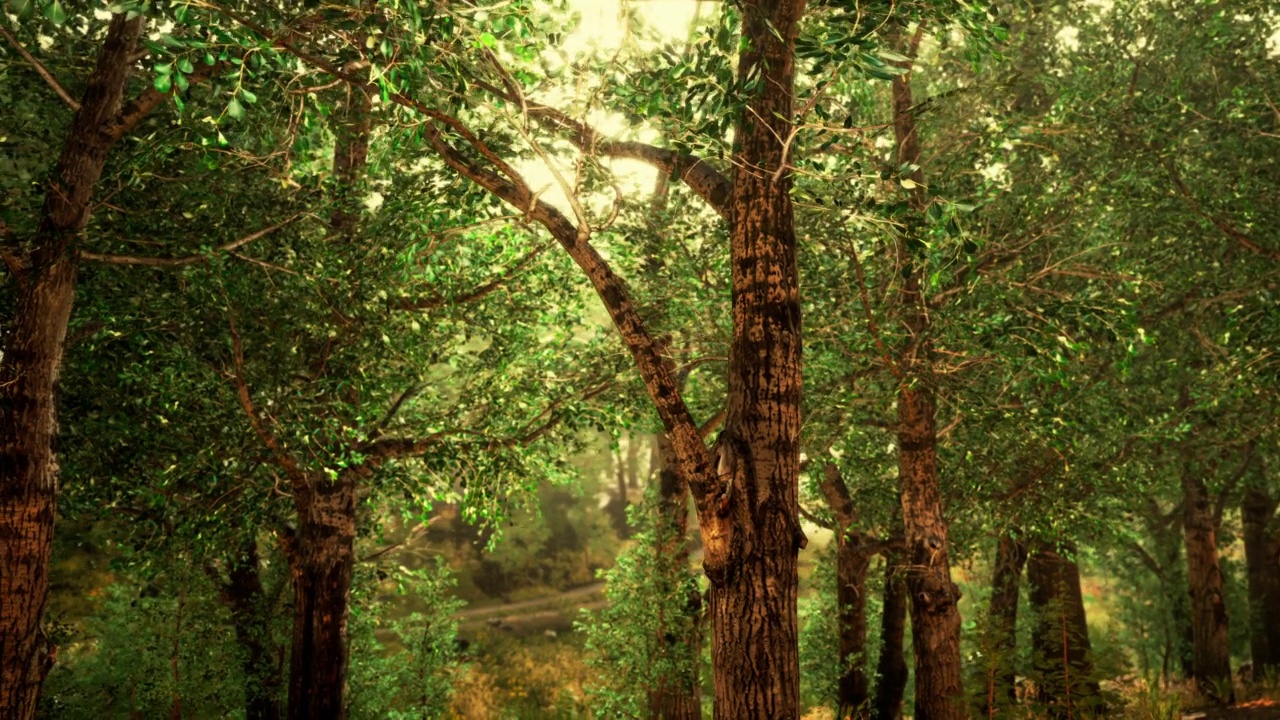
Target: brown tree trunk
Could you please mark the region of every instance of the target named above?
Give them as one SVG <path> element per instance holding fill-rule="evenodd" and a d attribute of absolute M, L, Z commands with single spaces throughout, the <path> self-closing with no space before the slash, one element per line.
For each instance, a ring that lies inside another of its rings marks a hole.
<path fill-rule="evenodd" d="M 676 470 L 674 453 L 665 435 L 659 435 L 658 444 L 660 469 L 658 477 L 659 497 L 655 553 L 668 570 L 672 590 L 678 589 L 689 571 L 688 528 L 688 485 Z M 655 720 L 698 720 L 701 716 L 701 692 L 697 662 L 693 662 L 687 676 L 667 678 L 649 695 L 649 717 Z M 696 659 L 700 654 L 700 628 L 702 608 L 701 595 L 695 588 L 686 600 L 684 616 L 670 619 L 659 631 L 661 641 L 670 648 L 671 656 L 685 656 L 689 651 Z"/>
<path fill-rule="evenodd" d="M 357 483 L 372 468 L 355 466 L 331 479 L 310 474 L 295 474 L 294 496 L 299 528 L 287 544 L 295 592 L 294 627 L 291 653 L 288 716 L 293 720 L 345 719 L 346 678 L 349 661 L 347 627 L 349 600 L 354 564 L 355 504 Z M 371 100 L 365 88 L 348 88 L 335 122 L 334 176 L 337 182 L 334 194 L 334 209 L 329 219 L 330 232 L 336 242 L 355 243 L 361 204 L 361 182 L 367 166 L 371 123 Z M 358 299 L 360 288 L 353 285 L 345 290 Z M 366 66 L 357 60 L 348 66 L 354 71 Z M 344 400 L 356 402 L 355 396 Z"/>
<path fill-rule="evenodd" d="M 1251 486 L 1246 489 L 1241 506 L 1249 593 L 1251 653 L 1254 677 L 1262 677 L 1264 672 L 1280 670 L 1280 530 L 1276 518 L 1277 500 L 1259 487 Z"/>
<path fill-rule="evenodd" d="M 791 185 L 785 139 L 791 135 L 793 114 L 794 45 L 805 0 L 745 0 L 741 5 L 744 47 L 739 60 L 739 77 L 758 76 L 736 126 L 730 238 L 733 290 L 733 334 L 730 350 L 729 397 L 725 426 L 718 441 L 721 465 L 732 477 L 726 510 L 734 535 L 724 539 L 718 522 L 699 507 L 710 584 L 716 717 L 721 720 L 749 718 L 791 719 L 799 717 L 799 673 L 797 603 L 798 580 L 797 553 L 802 542 L 798 502 L 801 369 L 801 323 Z"/>
<path fill-rule="evenodd" d="M 48 589 L 48 568 L 56 510 L 57 472 L 54 444 L 57 427 L 55 392 L 74 295 L 77 271 L 75 239 L 88 222 L 91 196 L 102 173 L 109 152 L 118 136 L 104 130 L 117 117 L 133 63 L 133 56 L 145 19 L 113 16 L 95 68 L 45 192 L 45 202 L 36 234 L 15 278 L 19 296 L 8 341 L 0 356 L 0 717 L 19 720 L 34 716 L 43 679 L 53 661 L 39 626 Z"/>
<path fill-rule="evenodd" d="M 740 4 L 743 42 L 738 67 L 746 102 L 736 124 L 732 182 L 727 185 L 709 165 L 647 145 L 640 153 L 671 170 L 681 166 L 680 178 L 730 220 L 733 332 L 730 348 L 726 420 L 713 453 L 709 451 L 662 356 L 663 344 L 649 333 L 625 286 L 590 242 L 592 230 L 584 213 L 574 221 L 538 197 L 521 177 L 458 120 L 397 94 L 391 97 L 439 120 L 424 126 L 426 139 L 447 164 L 546 227 L 590 280 L 640 372 L 697 507 L 705 568 L 710 584 L 716 718 L 796 718 L 799 714 L 798 622 L 796 617 L 798 548 L 803 544 L 798 508 L 801 369 L 801 324 L 790 168 L 786 157 L 793 128 L 794 47 L 805 0 L 743 0 Z M 596 131 L 570 117 L 544 106 L 529 106 L 531 113 L 569 132 L 595 153 Z M 451 145 L 442 128 L 446 126 L 489 161 L 484 165 Z M 494 87 L 490 91 L 519 102 L 517 94 Z"/>
<path fill-rule="evenodd" d="M 312 478 L 309 491 L 299 499 L 297 492 L 299 528 L 287 544 L 294 589 L 294 620 L 289 679 L 288 717 L 294 720 L 342 719 L 346 717 L 345 697 L 348 662 L 348 640 L 347 636 L 348 602 L 354 565 L 355 507 L 355 479 L 352 473 L 343 473 L 338 479 Z"/>
<path fill-rule="evenodd" d="M 256 542 L 249 539 L 228 563 L 228 582 L 222 584 L 221 595 L 231 611 L 237 642 L 241 651 L 241 665 L 245 680 L 246 720 L 277 720 L 281 717 L 280 706 L 280 693 L 282 682 L 279 669 L 272 657 L 270 622 L 273 609 L 261 582 L 259 559 Z"/>
<path fill-rule="evenodd" d="M 1212 501 L 1204 482 L 1188 457 L 1184 462 L 1182 477 L 1184 522 L 1189 591 L 1191 599 L 1191 624 L 1193 640 L 1193 675 L 1201 691 L 1217 702 L 1230 702 L 1233 698 L 1228 622 L 1223 582 L 1217 549 L 1217 530 Z"/>
<path fill-rule="evenodd" d="M 907 582 L 910 598 L 916 673 L 916 719 L 921 720 L 957 720 L 966 716 L 959 642 L 961 624 L 958 608 L 960 591 L 952 581 L 949 564 L 948 527 L 944 517 L 936 455 L 936 404 L 933 387 L 929 337 L 930 323 L 919 281 L 924 272 L 912 253 L 909 227 L 897 241 L 897 258 L 903 279 L 899 295 L 904 323 L 909 332 L 908 345 L 895 368 L 899 374 L 898 417 L 899 474 L 906 540 Z M 904 73 L 892 81 L 892 101 L 898 164 L 920 164 L 920 146 L 914 118 L 909 61 L 903 64 Z M 913 210 L 921 216 L 927 207 L 922 170 L 917 169 L 908 176 L 916 184 L 908 195 Z M 906 57 L 914 57 L 921 35 L 919 28 L 906 49 Z"/>
<path fill-rule="evenodd" d="M 878 679 L 875 696 L 873 717 L 877 720 L 896 720 L 901 714 L 901 709 L 909 676 L 909 670 L 904 656 L 905 630 L 909 601 L 904 579 L 905 570 L 901 565 L 898 553 L 891 550 L 885 554 L 885 582 L 883 594 L 881 630 L 881 648 L 877 668 Z"/>
<path fill-rule="evenodd" d="M 1033 653 L 1038 673 L 1039 700 L 1047 705 L 1051 717 L 1074 718 L 1101 712 L 1102 705 L 1100 689 L 1093 671 L 1090 642 L 1081 589 L 1078 565 L 1053 548 L 1041 542 L 1037 544 L 1027 561 L 1027 577 L 1030 588 L 1030 600 L 1035 612 L 1035 630 L 1033 634 Z"/>
<path fill-rule="evenodd" d="M 951 579 L 947 546 L 948 529 L 943 516 L 936 461 L 936 441 L 935 410 L 931 392 L 903 387 L 899 394 L 899 461 L 908 568 L 906 580 L 911 602 L 911 615 L 916 677 L 916 717 L 922 720 L 940 720 L 965 717 L 959 645 L 960 621 L 958 606 L 960 591 Z"/>
<path fill-rule="evenodd" d="M 622 454 L 619 452 L 614 454 L 615 468 L 615 485 L 613 497 L 610 497 L 605 509 L 619 538 L 626 539 L 630 537 L 630 530 L 627 517 L 628 497 L 628 492 L 626 466 Z"/>
<path fill-rule="evenodd" d="M 988 638 L 986 650 L 994 655 L 988 670 L 988 686 L 982 713 L 985 717 L 996 717 L 1000 711 L 1016 703 L 1015 675 L 1017 615 L 1021 578 L 1027 557 L 1025 545 L 1010 534 L 1003 534 L 999 537 L 993 575 L 988 624 Z"/>
<path fill-rule="evenodd" d="M 855 712 L 859 718 L 869 716 L 868 682 L 865 670 L 866 661 L 864 656 L 867 634 L 866 612 L 866 582 L 871 559 L 880 549 L 880 545 L 857 528 L 857 518 L 850 494 L 837 466 L 829 463 L 823 467 L 824 474 L 821 489 L 836 520 L 837 592 L 840 666 L 843 670 L 838 683 L 837 718 L 845 718 Z"/>

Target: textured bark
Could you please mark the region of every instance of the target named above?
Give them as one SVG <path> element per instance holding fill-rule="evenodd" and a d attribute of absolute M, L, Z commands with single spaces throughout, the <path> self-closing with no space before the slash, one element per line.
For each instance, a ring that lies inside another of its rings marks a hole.
<path fill-rule="evenodd" d="M 1053 718 L 1076 718 L 1103 710 L 1099 685 L 1094 675 L 1088 630 L 1077 564 L 1053 548 L 1039 542 L 1027 561 L 1027 577 L 1030 588 L 1030 600 L 1035 613 L 1035 630 L 1033 634 L 1033 650 L 1038 678 L 1038 697 Z"/>
<path fill-rule="evenodd" d="M 804 0 L 743 0 L 742 7 L 744 44 L 737 72 L 754 81 L 737 124 L 729 209 L 734 331 L 730 348 L 728 410 L 714 453 L 709 452 L 663 356 L 664 345 L 650 333 L 622 281 L 590 242 L 592 230 L 584 213 L 575 222 L 536 195 L 519 173 L 458 119 L 396 92 L 388 99 L 416 110 L 432 121 L 423 127 L 426 139 L 448 165 L 546 228 L 590 280 L 639 370 L 697 508 L 705 568 L 710 584 L 717 718 L 796 718 L 799 713 L 799 672 L 796 611 L 798 546 L 803 543 L 798 510 L 800 402 L 800 310 L 790 173 L 785 156 L 791 135 L 795 41 Z M 326 62 L 291 47 L 290 51 L 337 77 L 350 77 Z M 451 145 L 444 128 L 474 151 L 466 154 Z"/>
<path fill-rule="evenodd" d="M 74 295 L 77 271 L 75 240 L 89 220 L 90 201 L 116 137 L 103 130 L 118 114 L 144 20 L 115 15 L 54 171 L 47 184 L 42 215 L 16 283 L 20 287 L 12 327 L 0 361 L 0 717 L 18 720 L 33 717 L 43 679 L 53 661 L 39 626 L 48 589 L 48 568 L 56 510 L 57 470 L 54 443 L 57 427 L 55 392 Z"/>
<path fill-rule="evenodd" d="M 993 666 L 989 670 L 988 687 L 982 712 L 984 717 L 996 717 L 1000 711 L 1012 706 L 1016 701 L 1015 675 L 1017 614 L 1021 577 L 1028 556 L 1023 542 L 1008 534 L 1002 534 L 998 541 L 996 558 L 993 572 L 992 589 L 988 619 L 988 631 L 987 651 L 995 654 Z"/>
<path fill-rule="evenodd" d="M 1245 490 L 1241 507 L 1249 593 L 1251 652 L 1255 677 L 1262 677 L 1263 672 L 1280 670 L 1280 525 L 1276 520 L 1277 499 L 1259 487 L 1251 486 Z"/>
<path fill-rule="evenodd" d="M 881 632 L 881 650 L 877 666 L 878 679 L 873 707 L 875 720 L 896 720 L 900 715 L 906 687 L 909 677 L 909 670 L 904 656 L 905 630 L 909 601 L 903 576 L 905 571 L 896 552 L 891 551 L 885 554 L 885 582 L 883 594 Z"/>
<path fill-rule="evenodd" d="M 288 544 L 294 594 L 294 619 L 289 680 L 288 717 L 294 720 L 342 719 L 346 717 L 345 699 L 347 670 L 349 665 L 347 628 L 349 595 L 354 565 L 355 507 L 355 479 L 352 473 L 343 473 L 336 481 L 314 476 L 299 505 L 299 528 Z"/>
<path fill-rule="evenodd" d="M 852 712 L 858 717 L 869 717 L 870 708 L 864 655 L 867 635 L 866 611 L 866 583 L 871 559 L 880 549 L 880 544 L 856 527 L 857 518 L 848 488 L 835 464 L 826 464 L 821 489 L 836 520 L 837 600 L 838 608 L 839 660 L 843 671 L 839 680 L 837 717 L 846 719 Z"/>
<path fill-rule="evenodd" d="M 293 720 L 345 719 L 346 676 L 349 663 L 347 626 L 350 590 L 354 566 L 355 504 L 357 482 L 371 468 L 353 467 L 333 479 L 295 471 L 293 492 L 298 520 L 298 531 L 287 543 L 294 589 L 294 622 L 287 715 Z M 350 243 L 357 241 L 361 181 L 366 169 L 370 132 L 370 97 L 362 88 L 349 88 L 340 114 L 335 117 L 334 209 L 330 217 L 330 233 L 335 242 Z M 361 288 L 353 282 L 343 289 L 353 298 L 361 297 Z M 348 66 L 357 71 L 362 63 L 356 61 Z M 358 397 L 343 398 L 354 403 Z"/>
<path fill-rule="evenodd" d="M 238 645 L 242 654 L 241 665 L 245 680 L 246 720 L 277 720 L 281 717 L 280 698 L 282 683 L 280 669 L 273 660 L 270 625 L 272 611 L 271 602 L 264 590 L 261 580 L 256 542 L 251 540 L 244 543 L 240 552 L 231 558 L 228 564 L 228 582 L 224 583 L 221 594 L 224 601 L 230 608 Z"/>
<path fill-rule="evenodd" d="M 801 376 L 801 324 L 795 237 L 785 139 L 791 135 L 793 112 L 794 46 L 805 0 L 745 0 L 741 5 L 744 47 L 739 59 L 740 77 L 760 76 L 736 127 L 730 242 L 731 249 L 733 333 L 730 349 L 729 398 L 724 429 L 718 441 L 721 466 L 731 474 L 730 504 L 731 537 L 717 538 L 707 513 L 698 508 L 707 558 L 724 557 L 724 564 L 704 563 L 710 579 L 716 719 L 756 718 L 787 719 L 799 717 L 799 676 L 797 604 L 797 552 L 804 539 L 799 526 L 798 496 Z"/>
<path fill-rule="evenodd" d="M 916 719 L 921 720 L 957 720 L 966 716 L 959 642 L 961 622 L 958 610 L 960 591 L 952 581 L 949 564 L 948 527 L 944 517 L 936 455 L 936 403 L 931 383 L 930 322 L 921 291 L 920 277 L 924 274 L 911 250 L 910 235 L 922 218 L 910 223 L 897 242 L 897 259 L 903 279 L 899 294 L 903 323 L 909 332 L 909 344 L 896 366 L 901 376 L 898 398 L 899 477 L 906 539 L 907 583 L 910 595 L 916 670 Z M 920 149 L 910 81 L 910 61 L 892 82 L 892 104 L 898 164 L 920 164 Z M 909 192 L 910 205 L 918 215 L 927 208 L 922 170 L 910 174 L 916 188 Z M 907 48 L 906 57 L 913 57 L 921 35 L 919 29 Z"/>
<path fill-rule="evenodd" d="M 965 717 L 959 648 L 960 620 L 958 609 L 959 589 L 951 580 L 947 546 L 948 528 L 943 517 L 936 459 L 936 431 L 933 400 L 929 391 L 904 389 L 899 392 L 899 468 L 903 502 L 908 568 L 906 579 L 911 601 L 911 615 L 916 677 L 916 701 L 915 716 L 921 720 L 939 720 Z"/>
<path fill-rule="evenodd" d="M 1217 547 L 1217 529 L 1213 506 L 1207 487 L 1188 457 L 1184 462 L 1182 477 L 1184 522 L 1188 581 L 1191 600 L 1191 623 L 1193 643 L 1193 661 L 1192 674 L 1203 693 L 1218 702 L 1229 702 L 1233 697 L 1227 610 Z"/>
<path fill-rule="evenodd" d="M 688 487 L 676 468 L 674 452 L 664 435 L 658 437 L 658 453 L 660 468 L 658 476 L 659 497 L 657 545 L 654 549 L 659 559 L 669 561 L 667 565 L 671 572 L 671 586 L 676 588 L 689 569 L 688 530 Z M 701 691 L 697 663 L 694 662 L 687 677 L 669 678 L 649 695 L 649 717 L 655 720 L 697 720 L 701 718 Z M 694 657 L 698 657 L 700 644 L 701 596 L 695 588 L 685 604 L 686 616 L 672 619 L 668 626 L 660 629 L 660 640 L 670 646 L 672 655 L 683 654 L 686 648 L 692 649 Z"/>

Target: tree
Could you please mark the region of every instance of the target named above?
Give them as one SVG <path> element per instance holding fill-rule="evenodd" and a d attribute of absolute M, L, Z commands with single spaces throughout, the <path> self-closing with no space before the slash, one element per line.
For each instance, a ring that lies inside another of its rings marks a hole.
<path fill-rule="evenodd" d="M 57 431 L 56 388 L 76 286 L 80 234 L 89 221 L 93 194 L 114 145 L 167 98 L 169 88 L 149 87 L 126 104 L 125 97 L 145 17 L 113 14 L 93 72 L 78 104 L 64 91 L 57 93 L 76 111 L 60 155 L 47 181 L 43 207 L 30 237 L 16 255 L 5 253 L 19 291 L 0 364 L 3 404 L 0 425 L 0 534 L 6 537 L 0 595 L 0 715 L 24 719 L 34 714 L 41 685 L 48 666 L 39 624 L 48 587 L 48 567 L 56 507 L 58 479 L 54 440 Z M 62 90 L 46 70 L 40 75 L 57 90 Z M 16 48 L 18 43 L 6 29 L 7 37 Z"/>
<path fill-rule="evenodd" d="M 591 243 L 593 227 L 567 182 L 560 182 L 572 204 L 574 220 L 538 196 L 509 163 L 457 118 L 433 104 L 442 98 L 416 98 L 384 87 L 388 98 L 424 116 L 423 137 L 450 167 L 542 225 L 585 273 L 605 306 L 642 375 L 698 509 L 710 592 L 717 717 L 798 715 L 798 662 L 796 652 L 796 553 L 803 540 L 797 516 L 800 378 L 800 315 L 790 183 L 784 138 L 790 133 L 795 40 L 804 0 L 750 1 L 742 9 L 743 44 L 738 71 L 746 98 L 737 118 L 733 179 L 727 183 L 708 168 L 685 174 L 685 181 L 705 194 L 730 221 L 734 330 L 731 344 L 727 417 L 714 453 L 707 448 L 654 339 L 636 309 L 625 286 Z M 579 144 L 601 151 L 589 129 L 565 115 L 529 102 L 510 75 L 489 56 L 486 61 L 499 80 L 487 90 L 535 116 L 542 115 L 575 131 Z M 279 45 L 310 64 L 359 87 L 363 81 L 287 41 Z M 685 162 L 683 155 L 627 144 L 614 152 L 632 152 L 669 169 Z M 756 623 L 760 616 L 776 617 L 778 622 Z M 449 142 L 453 137 L 465 144 L 463 150 Z"/>

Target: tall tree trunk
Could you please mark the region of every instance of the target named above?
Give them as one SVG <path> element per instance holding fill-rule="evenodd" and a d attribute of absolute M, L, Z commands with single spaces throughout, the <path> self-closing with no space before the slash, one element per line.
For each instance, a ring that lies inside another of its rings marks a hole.
<path fill-rule="evenodd" d="M 846 718 L 851 712 L 862 718 L 869 715 L 868 681 L 865 670 L 865 650 L 867 634 L 866 611 L 866 583 L 871 559 L 879 549 L 879 544 L 857 528 L 857 516 L 847 487 L 836 464 L 829 463 L 823 467 L 824 474 L 821 489 L 836 520 L 837 599 L 838 607 L 839 659 L 842 670 L 838 685 L 837 717 Z"/>
<path fill-rule="evenodd" d="M 615 468 L 615 485 L 613 497 L 609 498 L 605 510 L 610 518 L 615 531 L 620 539 L 626 539 L 631 536 L 627 518 L 628 496 L 627 475 L 626 468 L 621 451 L 614 454 Z"/>
<path fill-rule="evenodd" d="M 1201 691 L 1217 702 L 1230 702 L 1233 698 L 1227 611 L 1222 576 L 1217 548 L 1217 530 L 1212 502 L 1206 486 L 1190 458 L 1185 457 L 1182 474 L 1184 522 L 1189 592 L 1191 599 L 1191 624 L 1193 640 L 1193 675 Z"/>
<path fill-rule="evenodd" d="M 43 214 L 15 282 L 19 295 L 8 341 L 0 356 L 0 717 L 20 720 L 34 716 L 43 680 L 52 661 L 40 628 L 48 587 L 48 569 L 56 510 L 57 468 L 54 447 L 57 424 L 55 393 L 74 296 L 77 271 L 75 240 L 88 222 L 91 198 L 117 136 L 105 129 L 118 116 L 144 19 L 113 15 L 103 46 L 56 166 L 46 186 Z"/>
<path fill-rule="evenodd" d="M 801 318 L 791 186 L 785 140 L 791 135 L 793 114 L 794 45 L 805 0 L 745 0 L 741 3 L 743 46 L 739 61 L 739 77 L 758 77 L 736 126 L 730 237 L 732 277 L 733 336 L 730 348 L 729 397 L 725 426 L 718 441 L 721 464 L 732 476 L 727 513 L 734 534 L 726 548 L 718 523 L 698 508 L 710 581 L 716 719 L 789 718 L 799 717 L 799 673 L 797 603 L 798 577 L 797 552 L 803 542 L 798 509 L 801 366 Z"/>
<path fill-rule="evenodd" d="M 1155 553 L 1163 571 L 1159 578 L 1163 596 L 1169 604 L 1166 619 L 1161 630 L 1165 636 L 1165 649 L 1161 673 L 1167 682 L 1172 674 L 1171 663 L 1175 662 L 1183 677 L 1193 677 L 1193 662 L 1190 597 L 1187 591 L 1186 564 L 1183 555 L 1185 543 L 1183 539 L 1183 511 L 1179 505 L 1166 515 L 1152 500 L 1152 507 L 1146 515 L 1148 530 L 1155 543 Z"/>
<path fill-rule="evenodd" d="M 1280 670 L 1280 527 L 1276 519 L 1277 500 L 1260 487 L 1252 485 L 1246 489 L 1241 505 L 1250 605 L 1250 637 L 1254 676 L 1262 677 L 1264 672 Z"/>
<path fill-rule="evenodd" d="M 988 639 L 985 649 L 994 656 L 989 669 L 988 685 L 982 716 L 995 718 L 1001 710 L 1016 704 L 1015 674 L 1017 615 L 1021 578 L 1027 557 L 1025 545 L 1007 532 L 999 537 L 993 575 L 988 624 Z"/>
<path fill-rule="evenodd" d="M 660 469 L 658 477 L 659 498 L 655 552 L 668 571 L 671 589 L 679 588 L 689 573 L 688 524 L 688 485 L 676 470 L 674 453 L 665 435 L 659 435 L 658 442 Z M 655 720 L 698 720 L 701 716 L 701 692 L 698 669 L 699 663 L 695 660 L 688 668 L 687 676 L 667 678 L 649 696 L 649 717 Z M 700 657 L 701 634 L 700 627 L 702 610 L 701 596 L 695 587 L 684 604 L 685 616 L 674 618 L 663 618 L 667 626 L 659 628 L 660 638 L 673 657 Z"/>
<path fill-rule="evenodd" d="M 1039 700 L 1048 705 L 1049 714 L 1056 718 L 1077 718 L 1098 713 L 1103 709 L 1100 689 L 1093 671 L 1090 643 L 1077 563 L 1040 541 L 1027 560 L 1027 576 L 1036 623 L 1033 635 L 1033 653 L 1039 676 Z"/>
<path fill-rule="evenodd" d="M 796 617 L 798 548 L 804 543 L 798 509 L 801 366 L 801 320 L 790 170 L 786 155 L 793 128 L 794 47 L 805 0 L 741 0 L 742 48 L 737 69 L 747 96 L 734 133 L 733 178 L 728 187 L 709 165 L 651 147 L 645 153 L 670 170 L 684 167 L 679 177 L 730 220 L 733 332 L 730 346 L 726 419 L 713 453 L 706 446 L 661 352 L 664 344 L 649 333 L 624 284 L 590 242 L 592 229 L 584 215 L 575 221 L 536 196 L 528 184 L 457 120 L 431 110 L 439 120 L 424 127 L 426 139 L 447 164 L 544 226 L 590 279 L 641 374 L 697 507 L 705 570 L 710 580 L 716 718 L 796 718 L 799 714 L 798 622 Z M 596 132 L 576 120 L 544 106 L 529 106 L 533 115 L 549 119 L 587 145 Z M 495 170 L 458 151 L 444 135 L 446 124 L 489 160 Z M 504 99 L 520 99 L 508 91 Z"/>
<path fill-rule="evenodd" d="M 881 648 L 877 668 L 878 680 L 873 708 L 875 720 L 896 720 L 900 715 L 909 675 L 909 670 L 904 656 L 905 630 L 909 601 L 904 578 L 905 570 L 902 566 L 898 551 L 891 550 L 885 553 L 885 581 L 883 593 L 881 629 Z"/>
<path fill-rule="evenodd" d="M 272 656 L 270 621 L 273 609 L 262 584 L 256 541 L 251 539 L 244 542 L 239 553 L 235 554 L 228 563 L 228 582 L 222 584 L 221 596 L 231 610 L 236 639 L 242 654 L 241 665 L 245 680 L 246 720 L 277 720 L 281 717 L 280 706 L 280 694 L 282 683 L 279 669 Z"/>
<path fill-rule="evenodd" d="M 294 476 L 301 480 L 293 489 L 299 529 L 288 544 L 295 596 L 288 711 L 291 720 L 345 719 L 346 676 L 349 662 L 347 624 L 354 559 L 356 489 L 359 479 L 371 472 L 369 467 L 352 467 L 331 480 L 313 473 Z M 371 123 L 371 99 L 366 89 L 351 87 L 335 120 L 334 178 L 334 209 L 328 222 L 334 242 L 352 244 L 358 239 L 357 227 L 362 200 L 362 181 L 367 165 Z M 355 303 L 360 301 L 361 290 L 353 281 L 345 290 Z M 347 66 L 353 73 L 368 65 L 355 60 Z M 353 396 L 345 399 L 353 404 L 359 400 Z"/>
<path fill-rule="evenodd" d="M 294 720 L 342 719 L 346 717 L 346 675 L 349 663 L 347 626 L 349 596 L 354 565 L 355 507 L 355 477 L 348 471 L 335 480 L 319 477 L 311 478 L 310 489 L 300 499 L 295 488 L 295 500 L 298 504 L 299 527 L 286 546 L 290 561 L 294 592 L 294 621 L 289 678 L 288 717 Z"/>
<path fill-rule="evenodd" d="M 909 228 L 897 241 L 897 258 L 903 279 L 899 295 L 903 321 L 910 334 L 908 347 L 899 359 L 898 426 L 899 472 L 906 540 L 907 583 L 910 594 L 914 653 L 916 666 L 916 717 L 920 720 L 957 720 L 966 716 L 959 642 L 961 623 L 958 608 L 960 591 L 950 578 L 948 528 L 943 511 L 936 455 L 936 410 L 930 354 L 930 322 L 921 291 L 920 277 L 925 273 L 913 255 Z M 920 146 L 914 117 L 909 61 L 902 64 L 905 72 L 892 81 L 892 101 L 898 164 L 920 165 Z M 922 170 L 917 169 L 909 177 L 916 185 L 909 192 L 911 207 L 921 218 L 927 206 Z M 906 57 L 914 57 L 921 35 L 919 28 L 906 49 Z"/>

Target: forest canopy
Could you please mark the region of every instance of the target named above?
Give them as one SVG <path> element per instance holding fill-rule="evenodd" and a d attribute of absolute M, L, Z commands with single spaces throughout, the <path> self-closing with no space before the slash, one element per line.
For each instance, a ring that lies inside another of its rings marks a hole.
<path fill-rule="evenodd" d="M 1280 717 L 1280 10 L 1267 0 L 306 0 L 5 0 L 0 26 L 0 717 L 277 717 L 1016 718 Z"/>

